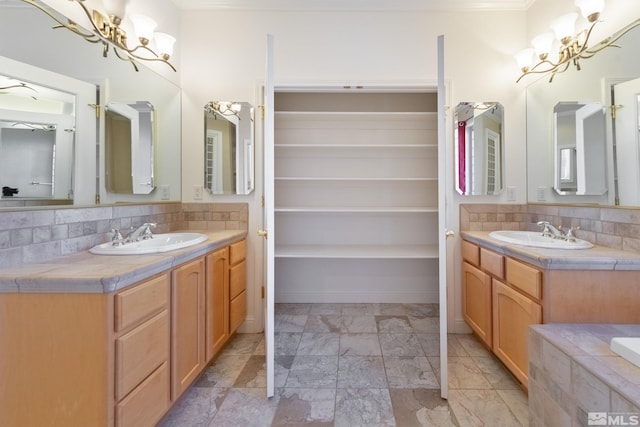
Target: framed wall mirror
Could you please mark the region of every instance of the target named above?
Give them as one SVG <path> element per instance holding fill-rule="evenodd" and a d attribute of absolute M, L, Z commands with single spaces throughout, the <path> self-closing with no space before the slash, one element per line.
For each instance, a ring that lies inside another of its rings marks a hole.
<path fill-rule="evenodd" d="M 461 102 L 455 108 L 455 153 L 456 191 L 462 195 L 497 195 L 504 189 L 504 131 L 503 106 L 497 102 Z"/>
<path fill-rule="evenodd" d="M 47 82 L 45 86 L 72 93 L 66 86 L 58 84 L 64 78 L 80 82 L 90 88 L 88 95 L 80 100 L 76 95 L 75 109 L 76 114 L 74 142 L 73 199 L 68 202 L 79 205 L 89 205 L 97 203 L 148 202 L 163 200 L 181 200 L 181 90 L 177 85 L 144 64 L 138 64 L 139 72 L 135 71 L 129 62 L 120 60 L 111 52 L 106 58 L 102 56 L 99 48 L 65 29 L 51 29 L 56 24 L 50 17 L 36 8 L 15 0 L 5 0 L 0 7 L 0 37 L 5 40 L 20 38 L 21 43 L 8 43 L 3 46 L 0 62 L 2 73 L 24 80 L 35 82 Z M 156 140 L 154 186 L 163 190 L 144 193 L 115 193 L 107 190 L 105 174 L 105 109 L 101 108 L 100 118 L 96 120 L 96 104 L 103 107 L 113 101 L 128 101 L 145 100 L 152 104 L 155 112 Z M 8 73 L 3 60 L 21 64 L 23 68 L 37 68 L 40 73 L 53 73 L 56 77 L 43 80 L 28 79 L 23 72 Z M 1 199 L 0 208 L 12 209 L 16 206 L 14 200 Z"/>
<path fill-rule="evenodd" d="M 582 63 L 579 71 L 573 67 L 555 76 L 552 83 L 548 83 L 548 76 L 543 76 L 529 84 L 526 89 L 527 165 L 527 197 L 529 202 L 640 206 L 640 193 L 636 171 L 640 170 L 640 158 L 636 147 L 638 143 L 638 118 L 634 116 L 635 106 L 633 95 L 640 92 L 622 90 L 640 76 L 640 58 L 633 49 L 640 44 L 640 27 L 635 27 L 622 36 L 616 43 L 619 47 L 606 48 Z M 557 133 L 559 114 L 563 114 L 570 123 L 574 118 L 574 107 L 590 118 L 581 126 L 568 125 L 573 134 L 581 127 L 588 137 L 581 150 L 578 144 L 573 152 L 573 142 L 569 142 Z M 617 105 L 615 119 L 611 113 L 611 105 Z M 624 140 L 633 142 L 625 145 Z"/>
<path fill-rule="evenodd" d="M 105 183 L 107 190 L 114 193 L 137 194 L 148 194 L 155 189 L 154 179 L 155 163 L 155 112 L 152 104 L 146 101 L 139 101 L 130 103 L 118 102 L 111 102 L 105 106 Z"/>
<path fill-rule="evenodd" d="M 254 107 L 247 102 L 212 101 L 205 106 L 204 117 L 205 126 L 204 149 L 204 187 L 210 194 L 250 194 L 254 189 Z"/>
<path fill-rule="evenodd" d="M 4 190 L 0 194 L 0 199 L 8 199 L 34 202 L 39 201 L 56 200 L 58 204 L 65 201 L 70 204 L 73 200 L 74 139 L 76 95 L 23 80 L 18 80 L 5 75 L 0 75 L 0 187 Z"/>
<path fill-rule="evenodd" d="M 558 194 L 601 195 L 607 193 L 606 170 L 606 135 L 605 108 L 600 102 L 560 102 L 554 106 L 554 137 L 555 167 L 554 171 L 555 179 L 554 189 Z"/>

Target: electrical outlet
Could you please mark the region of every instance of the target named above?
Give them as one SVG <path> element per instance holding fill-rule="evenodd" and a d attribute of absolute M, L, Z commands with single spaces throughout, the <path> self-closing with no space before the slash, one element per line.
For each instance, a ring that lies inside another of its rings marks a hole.
<path fill-rule="evenodd" d="M 537 200 L 540 201 L 546 201 L 546 187 L 538 187 L 537 192 Z"/>
<path fill-rule="evenodd" d="M 508 186 L 507 189 L 507 201 L 516 201 L 517 198 L 516 187 L 512 186 Z"/>
<path fill-rule="evenodd" d="M 170 189 L 169 185 L 161 185 L 159 186 L 160 196 L 161 200 L 169 200 L 170 198 Z"/>
<path fill-rule="evenodd" d="M 195 185 L 197 186 L 193 186 L 193 199 L 196 200 L 202 200 L 203 194 L 203 186 L 199 185 Z"/>

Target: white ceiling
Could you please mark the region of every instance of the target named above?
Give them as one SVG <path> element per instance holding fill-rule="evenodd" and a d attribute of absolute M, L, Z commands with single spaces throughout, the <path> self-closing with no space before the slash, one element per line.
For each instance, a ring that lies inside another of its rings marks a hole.
<path fill-rule="evenodd" d="M 185 10 L 192 9 L 200 10 L 205 9 L 243 9 L 266 10 L 289 10 L 314 11 L 318 10 L 337 11 L 383 11 L 406 10 L 441 11 L 482 10 L 526 10 L 536 0 L 170 0 L 180 8 Z"/>

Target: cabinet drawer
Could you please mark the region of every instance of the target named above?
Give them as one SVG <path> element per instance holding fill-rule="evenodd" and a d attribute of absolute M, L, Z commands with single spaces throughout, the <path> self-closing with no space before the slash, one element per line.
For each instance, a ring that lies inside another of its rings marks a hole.
<path fill-rule="evenodd" d="M 246 243 L 246 239 L 241 241 L 230 245 L 230 265 L 234 265 L 246 258 L 246 250 L 247 252 Z"/>
<path fill-rule="evenodd" d="M 480 266 L 480 248 L 476 245 L 467 241 L 463 240 L 461 249 L 462 253 L 462 258 L 466 260 L 470 263 L 476 266 Z"/>
<path fill-rule="evenodd" d="M 244 291 L 235 298 L 231 300 L 230 305 L 230 311 L 229 315 L 230 321 L 230 331 L 231 333 L 236 330 L 238 326 L 244 322 L 246 315 L 246 291 Z"/>
<path fill-rule="evenodd" d="M 230 292 L 229 294 L 230 299 L 234 298 L 246 289 L 246 261 L 243 261 L 238 264 L 230 268 L 229 279 Z"/>
<path fill-rule="evenodd" d="M 498 278 L 503 279 L 504 277 L 504 257 L 501 255 L 491 251 L 484 248 L 480 248 L 480 264 L 482 269 L 488 272 Z"/>
<path fill-rule="evenodd" d="M 539 300 L 542 296 L 542 272 L 535 268 L 513 259 L 507 257 L 506 266 L 506 279 L 512 286 Z"/>
<path fill-rule="evenodd" d="M 115 330 L 120 331 L 125 329 L 140 321 L 154 312 L 166 306 L 168 302 L 169 288 L 169 278 L 168 274 L 164 274 L 116 294 L 114 304 Z"/>
<path fill-rule="evenodd" d="M 115 410 L 116 426 L 121 427 L 132 426 L 136 427 L 141 426 L 154 426 L 162 417 L 168 409 L 170 404 L 169 389 L 169 367 L 168 362 L 165 362 L 148 377 L 145 381 L 123 400 L 117 404 Z"/>
<path fill-rule="evenodd" d="M 129 393 L 159 366 L 169 358 L 169 343 L 170 327 L 168 311 L 166 310 L 119 338 L 115 342 L 116 401 L 120 400 Z"/>

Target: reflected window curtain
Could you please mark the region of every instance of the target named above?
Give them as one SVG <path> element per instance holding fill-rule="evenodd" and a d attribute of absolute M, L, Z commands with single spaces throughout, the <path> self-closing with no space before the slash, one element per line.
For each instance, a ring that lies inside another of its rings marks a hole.
<path fill-rule="evenodd" d="M 462 194 L 466 194 L 466 122 L 462 121 L 458 123 L 458 177 L 459 187 Z"/>

